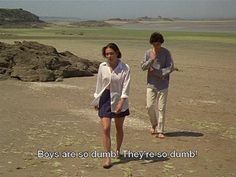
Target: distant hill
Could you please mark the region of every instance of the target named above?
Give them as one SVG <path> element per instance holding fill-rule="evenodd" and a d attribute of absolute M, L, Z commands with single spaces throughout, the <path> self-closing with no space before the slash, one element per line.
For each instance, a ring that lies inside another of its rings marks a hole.
<path fill-rule="evenodd" d="M 152 17 L 144 16 L 145 17 L 140 17 L 133 19 L 129 19 L 113 18 L 106 20 L 109 21 L 119 21 L 132 22 L 147 21 L 173 21 L 179 18 L 168 18 L 160 16 L 156 17 Z"/>
<path fill-rule="evenodd" d="M 30 12 L 26 11 L 22 9 L 8 9 L 0 8 L 0 26 L 28 26 L 32 27 L 37 26 L 35 27 L 43 25 L 44 23 L 43 21 L 39 20 L 39 17 L 34 14 L 33 14 Z"/>
<path fill-rule="evenodd" d="M 112 25 L 106 22 L 102 21 L 92 20 L 87 20 L 89 21 L 84 21 L 69 23 L 72 25 L 82 27 L 108 27 L 112 26 Z"/>

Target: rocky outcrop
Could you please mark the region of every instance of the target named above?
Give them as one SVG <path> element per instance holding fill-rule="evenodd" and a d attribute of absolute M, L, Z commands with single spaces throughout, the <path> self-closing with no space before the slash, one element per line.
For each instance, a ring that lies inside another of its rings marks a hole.
<path fill-rule="evenodd" d="M 0 42 L 0 79 L 12 78 L 16 78 L 23 81 L 39 81 L 43 82 L 50 81 L 54 81 L 63 78 L 74 77 L 89 76 L 93 76 L 94 73 L 97 73 L 100 62 L 98 61 L 92 61 L 85 59 L 79 57 L 75 55 L 68 51 L 64 52 L 58 52 L 54 47 L 30 41 L 24 41 L 22 42 L 15 42 L 13 45 Z"/>

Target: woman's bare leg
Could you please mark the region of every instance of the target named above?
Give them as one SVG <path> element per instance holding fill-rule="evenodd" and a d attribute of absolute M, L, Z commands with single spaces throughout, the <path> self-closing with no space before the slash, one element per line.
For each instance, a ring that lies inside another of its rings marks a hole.
<path fill-rule="evenodd" d="M 115 118 L 116 133 L 116 137 L 117 147 L 116 149 L 119 156 L 120 153 L 120 149 L 123 141 L 124 136 L 123 125 L 125 117 L 121 117 L 119 118 Z"/>
<path fill-rule="evenodd" d="M 111 125 L 111 119 L 106 117 L 102 117 L 104 118 L 101 118 L 101 122 L 103 130 L 103 145 L 106 152 L 110 153 L 111 151 L 111 139 L 110 135 Z M 109 166 L 111 163 L 111 158 L 109 157 L 107 157 L 105 161 L 103 166 L 104 166 L 105 169 L 105 166 Z"/>

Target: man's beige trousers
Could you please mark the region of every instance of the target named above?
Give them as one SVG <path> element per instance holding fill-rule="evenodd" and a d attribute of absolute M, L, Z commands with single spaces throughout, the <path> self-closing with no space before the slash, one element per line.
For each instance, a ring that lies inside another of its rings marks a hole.
<path fill-rule="evenodd" d="M 156 90 L 151 88 L 147 88 L 147 93 L 146 97 L 148 114 L 150 118 L 150 122 L 151 122 L 153 128 L 157 127 L 157 132 L 159 133 L 164 133 L 165 113 L 167 101 L 168 89 L 164 89 L 159 91 Z"/>

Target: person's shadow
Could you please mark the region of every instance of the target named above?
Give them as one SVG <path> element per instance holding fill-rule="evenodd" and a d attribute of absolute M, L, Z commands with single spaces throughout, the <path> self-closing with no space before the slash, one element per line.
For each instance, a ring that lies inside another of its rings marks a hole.
<path fill-rule="evenodd" d="M 185 131 L 176 131 L 174 132 L 169 132 L 165 133 L 165 136 L 168 137 L 200 137 L 205 135 L 202 133 L 197 132 Z"/>
<path fill-rule="evenodd" d="M 144 157 L 140 158 L 130 157 L 127 155 L 123 155 L 119 158 L 120 160 L 121 161 L 113 162 L 112 165 L 116 165 L 130 162 L 131 161 L 142 161 L 141 165 L 142 164 L 145 164 L 143 165 L 153 163 L 166 161 L 170 159 L 169 157 L 157 157 L 159 156 L 151 157 Z"/>
<path fill-rule="evenodd" d="M 147 157 L 145 156 L 141 158 L 137 157 L 132 157 L 132 155 L 129 155 L 125 154 L 127 155 L 123 155 L 119 158 L 120 160 L 121 161 L 113 162 L 112 165 L 116 165 L 130 162 L 131 161 L 142 161 L 141 164 L 147 164 L 159 162 L 168 161 L 170 159 L 167 154 L 167 158 L 166 156 L 165 158 L 163 154 L 160 158 L 160 156 L 155 155 L 155 157 Z M 169 132 L 165 133 L 165 136 L 168 137 L 200 137 L 205 135 L 203 133 L 188 131 L 176 131 L 174 132 Z"/>

